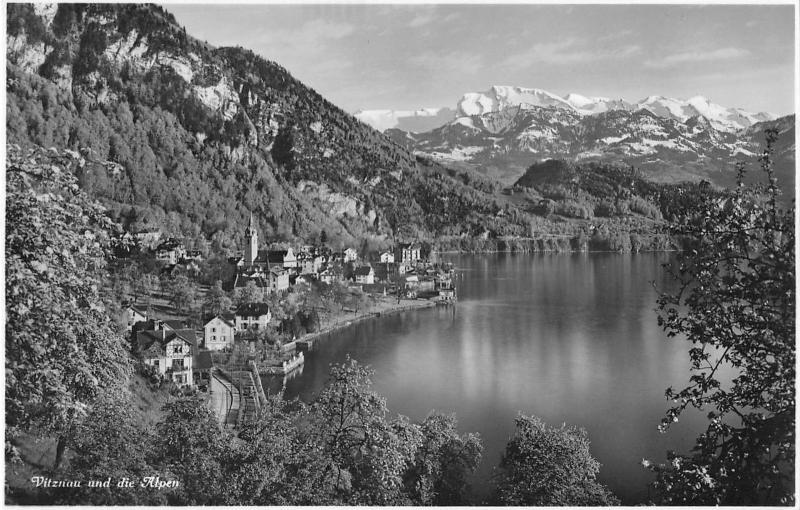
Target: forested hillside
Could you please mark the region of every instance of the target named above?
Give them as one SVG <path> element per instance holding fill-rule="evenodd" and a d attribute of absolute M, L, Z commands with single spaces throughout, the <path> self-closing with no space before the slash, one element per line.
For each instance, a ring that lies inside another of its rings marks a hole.
<path fill-rule="evenodd" d="M 62 4 L 49 12 L 44 6 L 8 5 L 8 140 L 13 143 L 60 147 L 82 152 L 86 159 L 119 163 L 113 171 L 90 164 L 78 174 L 83 187 L 109 207 L 112 217 L 131 230 L 158 225 L 170 233 L 208 240 L 218 249 L 230 250 L 237 246 L 244 222 L 252 210 L 268 240 L 314 240 L 323 229 L 334 242 L 349 243 L 366 239 L 380 245 L 390 238 L 432 238 L 443 229 L 468 236 L 495 228 L 485 221 L 499 210 L 490 194 L 436 168 L 420 167 L 410 153 L 341 110 L 293 78 L 285 69 L 242 48 L 213 48 L 188 36 L 171 15 L 156 6 Z M 438 213 L 445 203 L 452 216 L 443 222 Z"/>

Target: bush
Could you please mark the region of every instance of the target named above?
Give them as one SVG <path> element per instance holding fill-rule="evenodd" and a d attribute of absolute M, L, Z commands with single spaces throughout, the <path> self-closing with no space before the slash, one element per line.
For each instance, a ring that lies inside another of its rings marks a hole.
<path fill-rule="evenodd" d="M 568 201 L 557 203 L 555 207 L 555 213 L 567 217 L 582 219 L 588 219 L 592 217 L 592 210 L 584 204 L 576 201 L 568 200 Z"/>
<path fill-rule="evenodd" d="M 655 220 L 660 220 L 662 216 L 658 208 L 645 200 L 637 196 L 632 196 L 629 201 L 629 206 L 631 211 Z"/>
<path fill-rule="evenodd" d="M 516 432 L 507 445 L 501 461 L 493 503 L 500 505 L 527 506 L 605 506 L 619 504 L 618 499 L 604 486 L 595 480 L 601 465 L 590 455 L 588 438 L 585 430 L 565 425 L 553 429 L 536 417 L 520 415 L 516 420 Z"/>
<path fill-rule="evenodd" d="M 604 200 L 594 206 L 594 215 L 600 217 L 613 217 L 616 213 L 616 208 L 613 203 Z"/>

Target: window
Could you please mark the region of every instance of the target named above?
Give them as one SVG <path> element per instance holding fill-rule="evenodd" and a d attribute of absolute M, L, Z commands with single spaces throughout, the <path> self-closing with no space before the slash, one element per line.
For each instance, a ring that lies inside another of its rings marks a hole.
<path fill-rule="evenodd" d="M 172 369 L 175 371 L 180 371 L 184 370 L 184 360 L 182 359 L 174 359 L 176 360 L 172 360 Z"/>
<path fill-rule="evenodd" d="M 216 341 L 216 336 L 212 336 L 212 341 Z"/>
<path fill-rule="evenodd" d="M 226 336 L 224 335 L 221 336 L 221 341 L 224 342 L 226 341 Z"/>
<path fill-rule="evenodd" d="M 154 362 L 152 363 L 153 367 L 158 368 L 159 368 L 159 360 L 157 359 L 152 361 Z"/>
<path fill-rule="evenodd" d="M 212 327 L 211 331 L 214 332 L 216 332 L 216 328 L 214 327 Z"/>
<path fill-rule="evenodd" d="M 260 326 L 256 323 L 255 322 L 252 326 L 254 330 L 258 330 L 258 326 Z"/>

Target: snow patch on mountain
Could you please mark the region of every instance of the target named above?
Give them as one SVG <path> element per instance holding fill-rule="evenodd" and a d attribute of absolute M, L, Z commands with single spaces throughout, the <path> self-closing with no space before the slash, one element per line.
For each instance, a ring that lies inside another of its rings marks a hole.
<path fill-rule="evenodd" d="M 777 116 L 766 112 L 755 113 L 736 108 L 728 108 L 712 102 L 706 97 L 698 95 L 685 100 L 658 95 L 651 95 L 637 102 L 631 103 L 621 98 L 591 97 L 569 92 L 564 98 L 543 89 L 496 85 L 483 92 L 468 92 L 458 101 L 455 110 L 447 108 L 425 108 L 418 110 L 369 110 L 357 112 L 355 117 L 381 131 L 392 128 L 415 133 L 423 133 L 447 124 L 469 126 L 465 119 L 479 117 L 482 121 L 476 125 L 493 133 L 502 132 L 519 111 L 546 108 L 559 112 L 569 112 L 568 115 L 591 116 L 614 111 L 634 112 L 644 110 L 661 119 L 668 119 L 704 128 L 708 126 L 723 132 L 735 132 L 749 127 L 759 122 L 776 120 Z M 572 119 L 559 119 L 555 117 L 553 122 L 566 126 L 572 123 Z M 506 117 L 497 114 L 509 113 Z"/>
<path fill-rule="evenodd" d="M 458 124 L 473 129 L 477 129 L 474 123 L 472 118 L 468 117 L 462 117 L 458 118 L 451 123 L 454 125 Z"/>
<path fill-rule="evenodd" d="M 427 155 L 439 159 L 443 159 L 453 161 L 466 161 L 476 154 L 486 149 L 485 147 L 475 146 L 468 146 L 466 147 L 457 147 L 448 152 L 436 151 L 425 153 Z"/>
<path fill-rule="evenodd" d="M 485 92 L 472 92 L 465 94 L 457 104 L 458 114 L 464 116 L 473 116 L 502 111 L 511 107 L 532 108 L 539 107 L 554 108 L 573 111 L 582 115 L 593 115 L 614 110 L 634 111 L 644 109 L 649 111 L 658 117 L 684 122 L 693 117 L 702 116 L 717 130 L 730 132 L 749 127 L 756 122 L 774 120 L 778 116 L 765 112 L 753 113 L 737 108 L 729 108 L 713 103 L 703 96 L 695 96 L 685 100 L 656 95 L 649 96 L 635 103 L 628 102 L 623 99 L 612 99 L 605 97 L 589 97 L 574 93 L 570 93 L 563 97 L 541 89 L 505 86 L 494 86 Z"/>
<path fill-rule="evenodd" d="M 422 132 L 439 127 L 453 120 L 456 116 L 452 109 L 445 107 L 441 108 L 424 108 L 416 110 L 399 110 L 383 109 L 358 111 L 354 115 L 357 119 L 380 131 L 395 128 L 410 132 Z"/>
<path fill-rule="evenodd" d="M 538 107 L 552 107 L 570 109 L 576 109 L 564 99 L 552 93 L 540 89 L 506 86 L 494 86 L 485 92 L 465 94 L 457 104 L 457 111 L 459 115 L 466 116 L 481 115 L 485 113 L 500 111 L 506 108 L 523 105 L 528 105 Z"/>

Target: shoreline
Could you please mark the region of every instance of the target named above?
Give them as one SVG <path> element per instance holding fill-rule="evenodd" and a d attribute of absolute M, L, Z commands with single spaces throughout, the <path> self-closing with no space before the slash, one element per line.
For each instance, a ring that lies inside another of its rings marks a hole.
<path fill-rule="evenodd" d="M 532 254 L 540 253 L 553 254 L 579 254 L 602 253 L 612 253 L 626 255 L 644 253 L 674 253 L 684 251 L 677 249 L 669 250 L 648 250 L 628 251 L 606 250 L 570 250 L 566 251 L 554 250 L 530 250 L 526 251 L 522 250 L 478 250 L 474 251 L 456 250 L 437 250 L 435 254 L 462 254 L 477 255 L 486 254 L 509 253 Z"/>
<path fill-rule="evenodd" d="M 297 349 L 301 351 L 301 345 L 307 349 L 310 341 L 312 343 L 321 337 L 328 334 L 345 328 L 371 318 L 376 318 L 405 311 L 412 310 L 435 307 L 437 302 L 427 299 L 415 299 L 411 300 L 402 300 L 397 304 L 389 304 L 386 308 L 375 311 L 367 311 L 355 314 L 351 317 L 339 320 L 315 332 L 306 334 L 294 340 L 297 344 Z"/>

